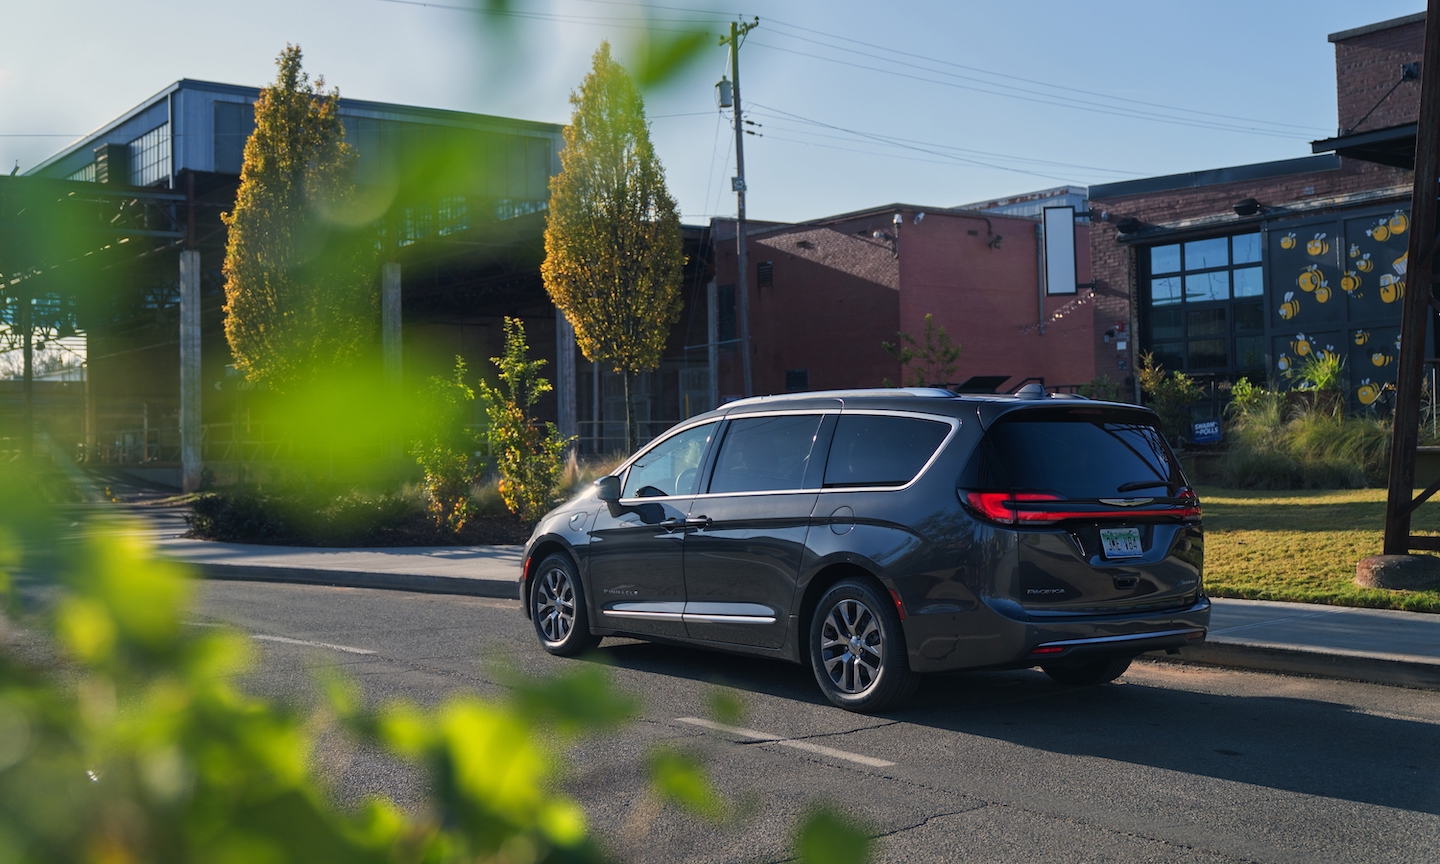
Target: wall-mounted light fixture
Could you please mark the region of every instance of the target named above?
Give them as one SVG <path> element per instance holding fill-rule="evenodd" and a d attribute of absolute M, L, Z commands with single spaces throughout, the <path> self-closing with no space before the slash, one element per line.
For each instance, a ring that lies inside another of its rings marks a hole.
<path fill-rule="evenodd" d="M 1254 216 L 1262 212 L 1262 206 L 1254 197 L 1248 197 L 1237 202 L 1233 205 L 1233 209 L 1237 216 L 1244 217 Z"/>
<path fill-rule="evenodd" d="M 1128 217 L 1119 221 L 1116 226 L 1118 232 L 1123 235 L 1135 234 L 1139 232 L 1143 226 L 1139 220 L 1133 217 Z"/>

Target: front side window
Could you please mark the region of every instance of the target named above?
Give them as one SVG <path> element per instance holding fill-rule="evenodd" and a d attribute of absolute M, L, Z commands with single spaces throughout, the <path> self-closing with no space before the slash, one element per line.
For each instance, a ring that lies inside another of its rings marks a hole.
<path fill-rule="evenodd" d="M 812 449 L 822 418 L 819 414 L 743 418 L 731 421 L 720 449 L 709 491 L 715 493 L 753 492 L 779 490 L 797 490 L 802 488 Z"/>
<path fill-rule="evenodd" d="M 694 494 L 698 471 L 708 441 L 718 425 L 713 422 L 688 429 L 660 442 L 641 455 L 631 466 L 626 476 L 621 498 L 657 497 Z"/>
<path fill-rule="evenodd" d="M 910 417 L 856 414 L 844 414 L 839 418 L 826 466 L 824 484 L 827 488 L 903 486 L 913 480 L 945 439 L 952 427 L 949 423 Z"/>

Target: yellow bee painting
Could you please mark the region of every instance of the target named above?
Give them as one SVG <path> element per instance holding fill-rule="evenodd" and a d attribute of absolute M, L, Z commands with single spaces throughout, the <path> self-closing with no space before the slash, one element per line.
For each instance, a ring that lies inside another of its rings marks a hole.
<path fill-rule="evenodd" d="M 1299 288 L 1308 293 L 1315 291 L 1326 283 L 1324 276 L 1318 266 L 1312 264 L 1300 272 L 1296 280 Z"/>
<path fill-rule="evenodd" d="M 1351 244 L 1349 251 L 1349 257 L 1353 258 L 1357 258 L 1360 254 L 1360 247 L 1356 244 Z"/>
<path fill-rule="evenodd" d="M 1356 269 L 1361 272 L 1368 272 L 1372 271 L 1374 265 L 1371 259 L 1370 253 L 1364 253 L 1357 262 Z"/>
<path fill-rule="evenodd" d="M 1288 320 L 1294 317 L 1298 314 L 1300 307 L 1299 299 L 1295 298 L 1295 292 L 1285 292 L 1284 300 L 1279 309 L 1279 314 L 1282 319 Z"/>
<path fill-rule="evenodd" d="M 1347 294 L 1354 294 L 1361 286 L 1361 279 L 1356 271 L 1347 270 L 1342 274 L 1341 287 Z M 1359 297 L 1364 295 L 1355 295 Z"/>
<path fill-rule="evenodd" d="M 1390 231 L 1388 227 L 1387 220 L 1381 220 L 1379 223 L 1366 231 L 1367 235 L 1376 241 L 1382 243 L 1386 241 L 1390 235 Z"/>
<path fill-rule="evenodd" d="M 1319 351 L 1314 355 L 1321 360 L 1334 360 L 1340 358 L 1333 345 L 1327 344 L 1324 349 Z"/>
<path fill-rule="evenodd" d="M 1288 355 L 1282 353 L 1277 360 L 1277 369 L 1286 377 L 1291 377 L 1293 362 Z"/>
<path fill-rule="evenodd" d="M 1370 405 L 1376 401 L 1379 397 L 1381 392 L 1381 388 L 1367 378 L 1361 381 L 1357 389 L 1357 397 L 1362 405 Z"/>
<path fill-rule="evenodd" d="M 1396 273 L 1401 276 L 1405 276 L 1408 265 L 1408 249 L 1407 252 L 1392 262 L 1392 266 Z"/>
<path fill-rule="evenodd" d="M 1295 232 L 1290 232 L 1282 237 L 1280 242 L 1281 248 L 1287 250 L 1295 248 L 1297 242 Z"/>
<path fill-rule="evenodd" d="M 1387 304 L 1392 303 L 1399 299 L 1403 298 L 1405 289 L 1405 282 L 1397 277 L 1390 274 L 1380 276 L 1380 295 L 1383 302 Z"/>
<path fill-rule="evenodd" d="M 1322 281 L 1322 283 L 1315 291 L 1315 297 L 1318 303 L 1326 303 L 1330 297 L 1332 292 L 1327 283 Z"/>
<path fill-rule="evenodd" d="M 1316 233 L 1313 239 L 1307 242 L 1306 247 L 1306 253 L 1313 257 L 1318 257 L 1328 253 L 1330 246 L 1326 239 L 1327 235 L 1323 233 Z"/>
<path fill-rule="evenodd" d="M 1381 351 L 1376 351 L 1371 356 L 1371 361 L 1374 366 L 1379 367 L 1383 367 L 1391 365 L 1394 361 L 1394 357 Z"/>
<path fill-rule="evenodd" d="M 1362 346 L 1368 342 L 1371 334 L 1367 331 L 1363 330 L 1356 330 L 1353 335 L 1353 341 L 1356 346 Z"/>
<path fill-rule="evenodd" d="M 1298 357 L 1303 357 L 1312 353 L 1312 345 L 1303 333 L 1296 335 L 1295 340 L 1290 341 L 1290 348 Z"/>
<path fill-rule="evenodd" d="M 1407 229 L 1409 224 L 1407 215 L 1402 211 L 1397 210 L 1393 216 L 1387 222 L 1387 226 L 1391 235 L 1399 235 L 1404 233 Z"/>

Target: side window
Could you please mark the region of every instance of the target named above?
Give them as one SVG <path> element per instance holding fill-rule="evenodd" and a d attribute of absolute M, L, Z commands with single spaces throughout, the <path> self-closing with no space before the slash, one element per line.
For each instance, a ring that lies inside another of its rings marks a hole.
<path fill-rule="evenodd" d="M 825 471 L 824 486 L 830 487 L 901 486 L 911 481 L 932 456 L 952 428 L 949 423 L 908 417 L 858 414 L 842 414 L 838 421 Z"/>
<path fill-rule="evenodd" d="M 709 491 L 713 493 L 801 489 L 815 438 L 822 419 L 821 414 L 745 418 L 731 421 L 721 446 Z"/>
<path fill-rule="evenodd" d="M 631 466 L 627 474 L 622 493 L 623 498 L 653 497 L 691 494 L 695 491 L 698 470 L 707 443 L 717 427 L 717 423 L 709 423 L 683 431 L 660 442 L 640 456 Z"/>

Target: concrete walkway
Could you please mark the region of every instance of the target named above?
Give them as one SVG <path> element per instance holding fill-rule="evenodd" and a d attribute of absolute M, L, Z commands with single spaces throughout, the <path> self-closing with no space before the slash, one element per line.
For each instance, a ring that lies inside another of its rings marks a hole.
<path fill-rule="evenodd" d="M 1185 649 L 1179 657 L 1152 654 L 1154 659 L 1320 676 L 1440 690 L 1440 615 L 1281 602 L 1214 599 L 1210 631 L 1204 645 Z M 164 557 L 195 565 L 206 578 L 290 582 L 516 598 L 522 546 L 347 548 L 311 548 L 223 543 L 186 539 L 182 508 L 148 506 L 132 508 L 145 518 L 145 533 Z"/>

